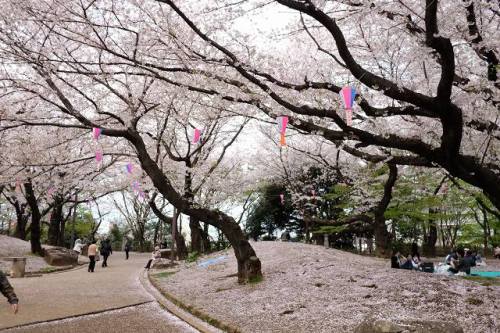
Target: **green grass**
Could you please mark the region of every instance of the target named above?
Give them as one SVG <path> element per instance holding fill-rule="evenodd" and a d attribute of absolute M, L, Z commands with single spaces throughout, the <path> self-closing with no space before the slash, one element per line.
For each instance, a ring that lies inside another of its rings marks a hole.
<path fill-rule="evenodd" d="M 500 286 L 500 278 L 491 277 L 471 276 L 462 277 L 467 280 L 476 282 L 484 286 Z"/>
<path fill-rule="evenodd" d="M 197 261 L 200 256 L 200 254 L 199 253 L 195 251 L 196 252 L 190 252 L 186 260 L 186 262 L 190 263 L 195 262 Z"/>
<path fill-rule="evenodd" d="M 39 270 L 41 271 L 39 272 L 44 273 L 50 273 L 58 271 L 58 269 L 54 267 L 45 267 Z"/>
<path fill-rule="evenodd" d="M 156 278 L 166 278 L 178 272 L 174 271 L 165 271 L 167 272 L 156 273 L 158 274 L 153 274 L 152 276 Z"/>
<path fill-rule="evenodd" d="M 257 284 L 263 281 L 263 276 L 258 276 L 250 278 L 248 282 L 251 284 Z"/>

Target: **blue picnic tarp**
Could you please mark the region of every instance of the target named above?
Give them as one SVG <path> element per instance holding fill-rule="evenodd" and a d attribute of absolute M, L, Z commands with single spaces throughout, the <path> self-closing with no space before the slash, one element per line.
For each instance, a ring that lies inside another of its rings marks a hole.
<path fill-rule="evenodd" d="M 493 278 L 494 277 L 500 277 L 500 271 L 474 271 L 476 272 L 471 272 L 471 276 L 489 277 Z"/>
<path fill-rule="evenodd" d="M 217 263 L 221 262 L 227 258 L 227 256 L 221 256 L 219 257 L 208 259 L 204 261 L 199 263 L 198 266 L 201 267 L 205 268 L 211 265 L 217 264 Z"/>

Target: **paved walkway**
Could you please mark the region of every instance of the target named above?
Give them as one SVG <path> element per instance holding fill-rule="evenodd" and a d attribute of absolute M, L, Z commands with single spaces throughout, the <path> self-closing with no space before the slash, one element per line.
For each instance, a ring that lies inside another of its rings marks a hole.
<path fill-rule="evenodd" d="M 107 268 L 101 268 L 99 261 L 94 273 L 88 273 L 86 268 L 60 273 L 51 274 L 38 277 L 10 280 L 20 300 L 20 311 L 17 315 L 13 315 L 6 303 L 0 302 L 0 330 L 4 332 L 135 332 L 143 331 L 148 332 L 197 332 L 159 307 L 158 303 L 143 288 L 139 280 L 139 275 L 149 255 L 133 253 L 128 261 L 124 260 L 124 253 L 118 252 L 109 257 Z M 8 328 L 21 325 L 29 325 L 16 329 L 2 330 Z"/>

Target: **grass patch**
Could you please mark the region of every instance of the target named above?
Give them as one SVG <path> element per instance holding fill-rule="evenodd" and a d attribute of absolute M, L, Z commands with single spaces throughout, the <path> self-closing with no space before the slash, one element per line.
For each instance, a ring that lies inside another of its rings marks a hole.
<path fill-rule="evenodd" d="M 257 276 L 249 278 L 248 282 L 251 284 L 257 284 L 263 281 L 263 276 Z"/>
<path fill-rule="evenodd" d="M 174 271 L 165 271 L 167 272 L 156 273 L 158 274 L 153 274 L 152 276 L 156 278 L 166 278 L 178 272 Z"/>
<path fill-rule="evenodd" d="M 186 262 L 190 263 L 195 262 L 197 261 L 200 255 L 199 253 L 195 251 L 196 252 L 190 252 L 186 260 Z"/>
<path fill-rule="evenodd" d="M 491 277 L 473 276 L 465 276 L 464 279 L 478 283 L 484 286 L 500 286 L 500 278 Z"/>
<path fill-rule="evenodd" d="M 57 271 L 60 269 L 53 267 L 45 267 L 39 270 L 41 271 L 39 272 L 44 273 L 52 273 Z"/>

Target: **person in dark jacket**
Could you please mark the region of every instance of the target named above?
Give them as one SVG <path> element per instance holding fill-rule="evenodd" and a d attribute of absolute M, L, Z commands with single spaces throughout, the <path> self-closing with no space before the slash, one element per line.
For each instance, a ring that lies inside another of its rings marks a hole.
<path fill-rule="evenodd" d="M 111 256 L 112 252 L 112 248 L 111 243 L 109 239 L 107 239 L 101 244 L 101 248 L 100 252 L 103 257 L 102 267 L 108 267 L 107 264 L 107 260 L 110 254 Z"/>
<path fill-rule="evenodd" d="M 125 250 L 126 258 L 127 261 L 129 258 L 129 252 L 132 248 L 132 241 L 131 243 L 130 239 L 127 239 L 124 250 Z"/>
<path fill-rule="evenodd" d="M 6 276 L 5 275 L 1 270 L 0 272 L 0 292 L 6 297 L 8 301 L 11 305 L 12 311 L 13 311 L 15 315 L 18 311 L 18 299 L 14 291 L 14 290 L 8 281 Z"/>

